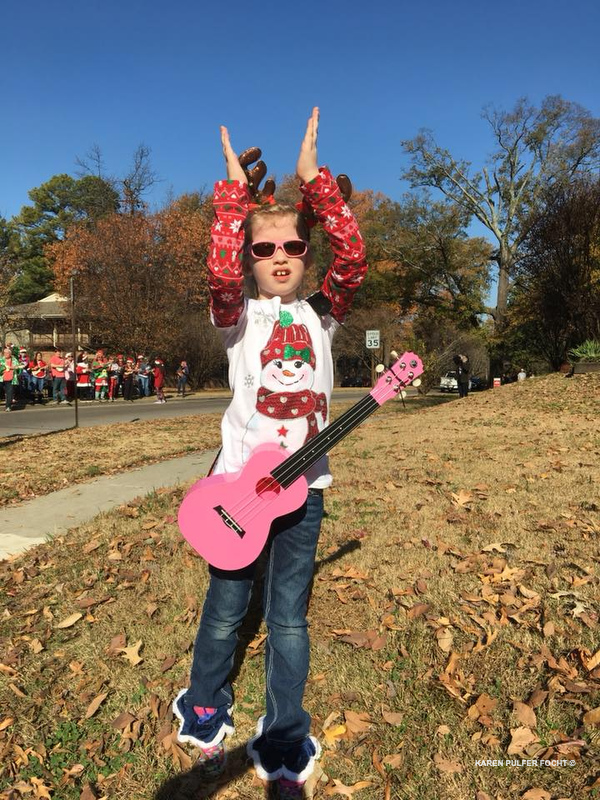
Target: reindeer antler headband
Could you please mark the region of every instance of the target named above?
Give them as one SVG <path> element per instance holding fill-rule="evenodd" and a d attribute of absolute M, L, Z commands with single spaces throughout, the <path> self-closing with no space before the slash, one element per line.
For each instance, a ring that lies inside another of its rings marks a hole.
<path fill-rule="evenodd" d="M 275 181 L 270 178 L 265 181 L 263 188 L 259 189 L 260 184 L 267 172 L 267 165 L 261 160 L 262 150 L 258 147 L 250 147 L 242 152 L 238 158 L 239 162 L 243 169 L 248 181 L 248 187 L 252 200 L 249 206 L 251 210 L 265 204 L 275 204 L 274 194 L 276 187 Z M 352 184 L 350 179 L 347 175 L 342 173 L 335 178 L 344 201 L 348 202 L 352 194 Z M 309 227 L 313 227 L 318 221 L 307 202 L 304 200 L 295 206 L 305 217 Z M 257 162 L 254 167 L 250 168 L 253 162 Z"/>

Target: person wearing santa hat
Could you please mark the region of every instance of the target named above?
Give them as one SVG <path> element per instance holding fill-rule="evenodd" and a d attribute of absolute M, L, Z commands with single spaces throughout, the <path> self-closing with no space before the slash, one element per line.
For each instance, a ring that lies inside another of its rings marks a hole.
<path fill-rule="evenodd" d="M 367 269 L 364 245 L 355 219 L 330 172 L 317 164 L 318 109 L 312 109 L 296 167 L 303 199 L 302 209 L 274 204 L 249 209 L 250 196 L 247 177 L 231 145 L 226 127 L 220 130 L 228 177 L 216 183 L 213 204 L 215 212 L 208 263 L 212 320 L 227 350 L 233 398 L 222 420 L 222 449 L 213 470 L 218 473 L 237 473 L 257 446 L 268 442 L 291 454 L 326 425 L 333 382 L 332 338 L 349 309 Z M 332 481 L 325 456 L 306 473 L 309 489 L 306 503 L 294 513 L 274 522 L 265 576 L 264 607 L 267 630 L 265 657 L 266 712 L 247 748 L 260 778 L 279 782 L 279 796 L 303 798 L 303 786 L 320 754 L 320 745 L 310 733 L 310 716 L 302 706 L 309 665 L 309 644 L 306 613 L 323 510 L 323 491 Z M 224 763 L 224 737 L 233 731 L 233 692 L 229 677 L 237 641 L 237 631 L 245 616 L 253 584 L 255 564 L 234 574 L 210 568 L 210 583 L 193 652 L 189 689 L 181 690 L 172 705 L 179 722 L 178 740 L 198 746 L 201 762 L 217 768 Z M 312 263 L 308 230 L 315 217 L 324 226 L 334 257 L 320 290 L 331 311 L 321 316 L 299 295 L 305 273 Z M 255 297 L 244 297 L 245 277 L 254 284 Z"/>
<path fill-rule="evenodd" d="M 165 371 L 164 362 L 158 358 L 154 362 L 154 366 L 152 371 L 154 380 L 154 387 L 156 391 L 157 399 L 154 403 L 161 404 L 165 404 L 167 401 L 163 390 L 165 379 Z"/>
<path fill-rule="evenodd" d="M 138 391 L 139 397 L 149 397 L 151 394 L 150 379 L 150 366 L 144 354 L 139 354 L 137 358 L 136 368 Z"/>
<path fill-rule="evenodd" d="M 127 358 L 122 374 L 122 388 L 124 401 L 133 402 L 133 394 L 134 382 L 136 374 L 136 368 L 133 358 Z"/>

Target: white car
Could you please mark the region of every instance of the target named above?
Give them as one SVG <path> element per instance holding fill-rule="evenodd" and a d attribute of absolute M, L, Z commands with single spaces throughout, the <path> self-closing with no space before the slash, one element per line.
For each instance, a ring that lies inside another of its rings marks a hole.
<path fill-rule="evenodd" d="M 450 371 L 440 378 L 440 391 L 445 392 L 458 392 L 458 383 L 456 373 L 455 371 Z M 469 391 L 477 391 L 482 390 L 486 387 L 483 380 L 476 376 L 470 376 L 469 381 Z"/>
<path fill-rule="evenodd" d="M 456 371 L 449 371 L 442 376 L 440 380 L 440 388 L 439 386 L 441 392 L 458 392 L 458 386 L 457 375 Z"/>

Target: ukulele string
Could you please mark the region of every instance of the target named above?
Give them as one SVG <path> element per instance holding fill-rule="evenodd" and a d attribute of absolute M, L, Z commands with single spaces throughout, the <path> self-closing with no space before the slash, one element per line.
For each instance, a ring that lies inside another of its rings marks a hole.
<path fill-rule="evenodd" d="M 306 449 L 306 457 L 311 459 L 311 465 L 345 436 L 347 430 L 342 430 L 339 436 L 332 443 L 330 437 L 321 445 L 308 442 L 272 471 L 283 469 L 281 478 L 276 478 L 269 472 L 269 480 L 265 475 L 264 484 L 261 488 L 263 492 L 274 491 L 297 471 L 296 475 L 289 481 L 288 486 L 308 468 L 303 465 L 299 467 L 287 464 L 288 460 L 296 461 L 298 456 L 302 457 L 302 451 Z M 237 504 L 228 509 L 228 513 L 243 525 L 251 521 L 260 510 L 261 500 L 254 490 L 241 497 Z M 360 423 L 367 415 L 363 416 L 364 406 L 371 405 L 370 401 L 376 402 L 369 393 L 330 426 L 321 432 L 334 428 L 332 432 L 335 436 L 335 427 L 342 420 L 346 423 L 351 424 L 351 429 Z M 315 451 L 319 454 L 312 461 Z"/>
<path fill-rule="evenodd" d="M 264 483 L 261 487 L 262 492 L 274 491 L 281 486 L 285 488 L 290 485 L 322 456 L 335 446 L 341 439 L 379 407 L 379 402 L 369 393 L 343 415 L 317 435 L 318 440 L 324 431 L 329 431 L 322 443 L 308 442 L 272 471 L 278 473 L 276 477 L 269 472 L 270 479 L 264 478 Z M 227 511 L 242 525 L 252 521 L 260 511 L 260 497 L 253 491 L 240 498 L 241 505 L 237 504 Z M 296 466 L 296 462 L 304 457 L 310 459 L 310 465 Z M 395 378 L 399 383 L 401 389 L 405 388 L 411 381 L 405 382 L 395 374 Z"/>

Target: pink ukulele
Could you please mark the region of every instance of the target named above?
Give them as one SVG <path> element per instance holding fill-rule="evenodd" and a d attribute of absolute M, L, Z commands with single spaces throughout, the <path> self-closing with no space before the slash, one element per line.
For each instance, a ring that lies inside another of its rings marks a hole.
<path fill-rule="evenodd" d="M 179 508 L 178 523 L 183 536 L 202 557 L 212 565 L 223 570 L 237 570 L 251 564 L 260 554 L 267 540 L 274 520 L 299 508 L 306 500 L 308 488 L 304 474 L 313 464 L 385 402 L 399 393 L 422 374 L 423 366 L 419 357 L 413 353 L 404 353 L 379 379 L 371 392 L 289 457 L 277 444 L 266 444 L 255 449 L 240 472 L 218 474 L 203 478 L 193 485 Z"/>

